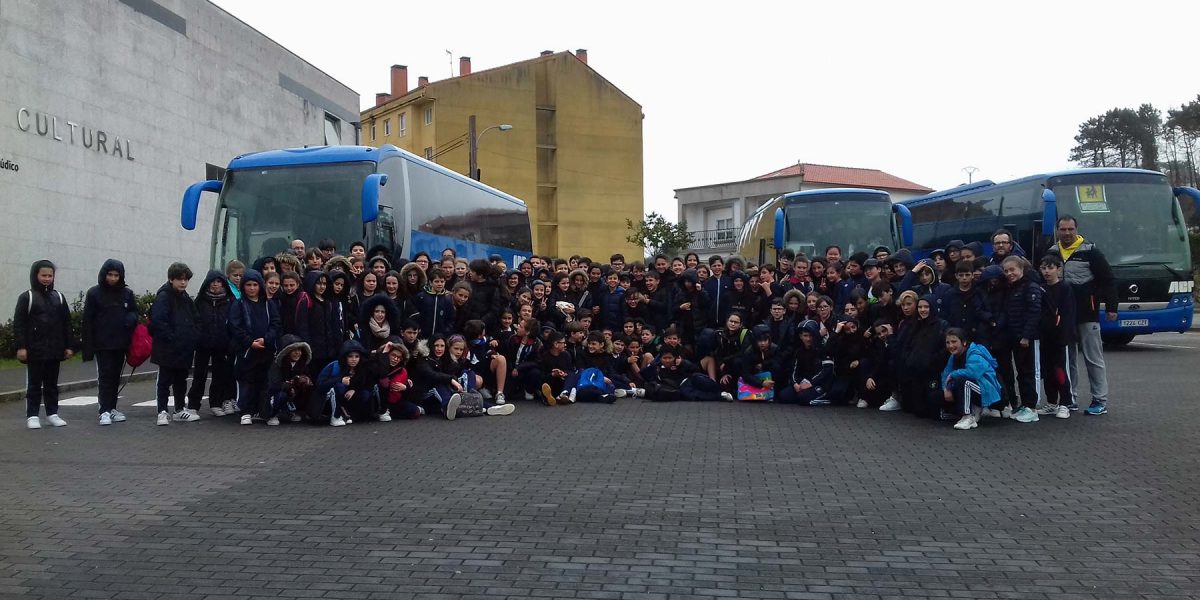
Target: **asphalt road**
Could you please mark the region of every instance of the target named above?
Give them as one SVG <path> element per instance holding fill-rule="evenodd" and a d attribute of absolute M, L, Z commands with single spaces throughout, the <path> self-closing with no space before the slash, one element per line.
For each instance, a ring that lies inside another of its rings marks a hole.
<path fill-rule="evenodd" d="M 615 404 L 548 407 L 521 402 L 512 417 L 360 424 L 338 429 L 305 426 L 241 427 L 230 417 L 156 428 L 153 408 L 128 405 L 152 398 L 151 383 L 131 383 L 123 394 L 129 422 L 101 428 L 94 423 L 95 405 L 64 407 L 67 428 L 26 431 L 21 403 L 0 404 L 0 598 L 714 598 L 1108 598 L 1200 596 L 1200 393 L 1197 389 L 1200 333 L 1148 336 L 1110 354 L 1111 414 L 1025 424 L 991 419 L 969 433 L 901 414 L 852 409 L 736 404 L 658 404 L 628 398 Z"/>

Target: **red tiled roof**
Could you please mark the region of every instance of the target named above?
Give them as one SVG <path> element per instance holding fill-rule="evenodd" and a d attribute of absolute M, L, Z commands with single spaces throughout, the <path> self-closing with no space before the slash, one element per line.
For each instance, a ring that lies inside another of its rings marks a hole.
<path fill-rule="evenodd" d="M 870 169 L 802 163 L 798 163 L 753 179 L 764 179 L 800 176 L 804 182 L 859 187 L 909 190 L 925 193 L 932 192 L 932 189 L 875 169 Z"/>

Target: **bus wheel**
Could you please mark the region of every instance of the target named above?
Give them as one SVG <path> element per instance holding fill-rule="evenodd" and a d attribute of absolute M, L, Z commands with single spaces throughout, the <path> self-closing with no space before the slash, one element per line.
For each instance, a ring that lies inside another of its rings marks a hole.
<path fill-rule="evenodd" d="M 1102 337 L 1103 342 L 1108 345 L 1121 346 L 1129 344 L 1135 337 L 1133 334 L 1114 334 L 1112 335 L 1107 335 Z"/>

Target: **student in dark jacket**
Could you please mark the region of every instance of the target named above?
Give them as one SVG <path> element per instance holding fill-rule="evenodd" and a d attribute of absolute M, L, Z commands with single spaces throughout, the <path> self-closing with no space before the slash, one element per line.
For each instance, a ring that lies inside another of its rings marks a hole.
<path fill-rule="evenodd" d="M 566 389 L 565 382 L 572 377 L 577 370 L 573 356 L 567 352 L 567 340 L 564 334 L 554 331 L 547 340 L 538 359 L 538 367 L 543 376 L 543 381 L 540 387 L 543 404 L 550 406 L 574 402 L 575 397 L 572 393 L 573 389 Z"/>
<path fill-rule="evenodd" d="M 394 332 L 399 332 L 401 324 L 399 320 L 398 310 L 393 302 L 383 294 L 377 294 L 365 300 L 362 306 L 360 318 L 360 329 L 362 337 L 362 344 L 367 351 L 374 351 L 382 346 Z"/>
<path fill-rule="evenodd" d="M 270 408 L 269 414 L 263 416 L 268 419 L 267 426 L 276 426 L 280 424 L 279 414 L 286 414 L 291 422 L 299 422 L 301 418 L 299 413 L 304 413 L 312 420 L 314 408 L 317 412 L 315 416 L 320 416 L 320 403 L 313 402 L 315 397 L 313 381 L 309 374 L 312 357 L 311 347 L 298 336 L 284 335 L 279 339 L 281 348 L 274 358 L 268 371 L 267 386 Z M 308 273 L 320 272 L 315 270 Z"/>
<path fill-rule="evenodd" d="M 85 296 L 82 329 L 82 352 L 84 361 L 96 360 L 97 378 L 99 393 L 99 424 L 105 425 L 126 420 L 124 414 L 116 410 L 118 390 L 121 372 L 138 317 L 136 298 L 125 282 L 125 268 L 119 260 L 110 258 L 103 263 L 98 276 L 98 284 L 90 289 Z"/>
<path fill-rule="evenodd" d="M 318 393 L 323 397 L 332 397 L 330 425 L 335 426 L 347 425 L 357 421 L 377 420 L 379 411 L 375 389 L 377 382 L 373 380 L 366 363 L 367 352 L 361 344 L 351 339 L 343 345 L 338 359 L 327 364 L 320 373 L 318 383 Z"/>
<path fill-rule="evenodd" d="M 443 337 L 451 334 L 455 318 L 455 307 L 446 286 L 448 275 L 439 268 L 431 268 L 428 278 L 429 283 L 425 287 L 416 297 L 416 304 L 419 314 L 418 322 L 420 326 L 421 336 L 428 339 L 434 336 Z"/>
<path fill-rule="evenodd" d="M 495 275 L 493 266 L 487 260 L 477 259 L 469 264 L 469 273 L 471 288 L 471 294 L 464 308 L 465 320 L 480 320 L 484 322 L 488 332 L 494 336 L 498 330 L 500 313 L 507 307 L 508 302 L 500 288 Z"/>
<path fill-rule="evenodd" d="M 709 296 L 700 287 L 698 273 L 692 269 L 687 269 L 680 277 L 681 289 L 675 300 L 674 311 L 682 343 L 688 346 L 694 347 L 700 332 L 705 328 L 710 326 L 712 313 Z"/>
<path fill-rule="evenodd" d="M 1007 283 L 1007 291 L 1005 301 L 1003 336 L 1005 345 L 1003 355 L 996 357 L 1000 365 L 999 371 L 1010 371 L 1015 367 L 1021 408 L 1014 407 L 1013 419 L 1023 423 L 1035 422 L 1039 419 L 1036 410 L 1039 403 L 1038 385 L 1040 365 L 1036 359 L 1040 336 L 1039 328 L 1041 317 L 1043 289 L 1028 276 L 1029 264 L 1023 257 L 1011 256 L 1003 260 L 1002 267 Z"/>
<path fill-rule="evenodd" d="M 851 401 L 860 387 L 865 369 L 864 362 L 869 350 L 869 341 L 860 330 L 858 320 L 853 317 L 842 315 L 835 326 L 827 348 L 828 354 L 834 362 L 834 377 L 828 395 L 832 403 L 846 404 Z M 868 408 L 868 403 L 865 398 L 858 398 L 858 408 Z"/>
<path fill-rule="evenodd" d="M 966 262 L 960 262 L 952 269 L 956 272 L 951 275 L 956 286 L 945 294 L 939 317 L 946 321 L 948 327 L 962 328 L 975 343 L 986 343 L 989 326 L 992 316 L 981 292 L 975 285 L 973 265 Z"/>
<path fill-rule="evenodd" d="M 1041 370 L 1045 395 L 1045 404 L 1037 409 L 1038 414 L 1066 419 L 1070 417 L 1071 388 L 1067 370 L 1070 345 L 1076 341 L 1077 334 L 1076 317 L 1076 303 L 1072 287 L 1064 281 L 1064 263 L 1059 255 L 1049 254 L 1042 258 L 1039 269 L 1044 285 L 1043 307 L 1040 328 L 1040 350 Z"/>
<path fill-rule="evenodd" d="M 732 395 L 727 392 L 721 392 L 719 385 L 700 370 L 699 366 L 683 358 L 675 347 L 663 346 L 659 355 L 651 364 L 642 369 L 641 374 L 646 384 L 645 396 L 654 401 L 704 401 L 733 400 Z"/>
<path fill-rule="evenodd" d="M 302 275 L 296 271 L 289 271 L 281 274 L 281 285 L 280 292 L 276 297 L 279 303 L 279 309 L 281 321 L 280 335 L 297 335 L 304 339 L 306 339 L 301 325 L 307 317 L 303 314 L 311 305 L 311 300 L 304 290 Z"/>
<path fill-rule="evenodd" d="M 861 366 L 863 370 L 859 392 L 859 397 L 866 401 L 867 407 L 876 407 L 885 412 L 900 410 L 900 402 L 891 397 L 895 386 L 892 361 L 893 351 L 894 324 L 884 319 L 880 319 L 872 323 L 871 337 Z"/>
<path fill-rule="evenodd" d="M 237 383 L 237 405 L 241 425 L 251 425 L 254 414 L 269 414 L 267 380 L 269 366 L 274 357 L 280 326 L 279 310 L 266 296 L 263 276 L 254 270 L 248 270 L 243 279 L 242 298 L 231 305 L 228 322 L 232 348 L 234 353 L 234 370 Z"/>
<path fill-rule="evenodd" d="M 733 362 L 731 373 L 735 381 L 740 380 L 748 385 L 759 388 L 772 387 L 774 382 L 784 375 L 784 368 L 780 361 L 785 358 L 780 354 L 778 346 L 771 342 L 771 333 L 768 326 L 761 324 L 752 329 L 750 337 L 752 341 Z"/>
<path fill-rule="evenodd" d="M 934 304 L 936 300 L 933 295 L 925 295 L 918 300 L 916 318 L 907 334 L 901 357 L 900 369 L 905 375 L 899 379 L 906 387 L 901 393 L 902 401 L 907 404 L 906 409 L 921 417 L 936 419 L 940 417 L 942 398 L 938 379 L 946 360 L 944 336 L 946 325 L 936 314 Z"/>
<path fill-rule="evenodd" d="M 621 324 L 623 298 L 627 290 L 619 285 L 619 273 L 610 270 L 605 276 L 603 282 L 595 294 L 596 304 L 599 312 L 595 327 L 599 329 L 620 330 Z"/>
<path fill-rule="evenodd" d="M 213 379 L 208 392 L 210 412 L 215 416 L 223 416 L 237 412 L 235 404 L 236 388 L 233 375 L 233 362 L 229 352 L 228 317 L 230 304 L 235 301 L 231 286 L 219 270 L 211 270 L 207 275 L 195 299 L 199 325 L 199 336 L 193 366 L 192 382 L 188 392 L 188 408 L 199 409 L 210 371 Z M 244 278 L 244 268 L 239 275 Z"/>
<path fill-rule="evenodd" d="M 514 333 L 500 345 L 501 351 L 505 357 L 507 366 L 510 370 L 508 381 L 515 382 L 524 394 L 525 400 L 533 400 L 545 379 L 539 364 L 539 359 L 542 353 L 542 344 L 538 337 L 540 326 L 536 319 L 528 318 L 518 322 Z"/>
<path fill-rule="evenodd" d="M 655 331 L 663 331 L 671 321 L 674 308 L 672 296 L 672 286 L 663 284 L 662 277 L 657 271 L 647 271 L 645 278 L 645 284 L 646 290 L 641 299 L 642 304 L 645 308 L 646 322 L 653 325 Z"/>
<path fill-rule="evenodd" d="M 944 304 L 952 289 L 949 285 L 941 282 L 933 266 L 923 259 L 913 268 L 917 278 L 917 284 L 911 288 L 920 297 L 931 296 L 932 298 L 935 315 L 940 316 Z"/>
<path fill-rule="evenodd" d="M 350 293 L 352 286 L 349 274 L 342 271 L 329 271 L 329 290 L 326 295 L 330 298 L 330 333 L 337 336 L 339 346 L 343 342 L 355 336 L 358 330 L 357 315 L 351 308 Z"/>
<path fill-rule="evenodd" d="M 158 291 L 150 311 L 150 332 L 153 338 L 151 361 L 160 367 L 157 382 L 157 425 L 167 425 L 171 417 L 167 410 L 168 396 L 174 391 L 174 421 L 186 422 L 199 420 L 198 412 L 185 407 L 188 374 L 194 360 L 194 354 L 200 338 L 199 316 L 193 300 L 186 291 L 193 274 L 185 263 L 173 263 L 168 269 L 168 280 Z"/>
<path fill-rule="evenodd" d="M 833 382 L 833 361 L 829 359 L 821 343 L 820 326 L 816 321 L 806 320 L 798 326 L 799 338 L 792 363 L 778 387 L 776 400 L 781 403 L 806 404 L 811 406 L 828 405 L 830 401 L 827 396 L 828 386 Z"/>
<path fill-rule="evenodd" d="M 405 395 L 423 408 L 426 414 L 438 414 L 449 416 L 448 408 L 457 409 L 457 399 L 452 405 L 451 400 L 463 390 L 462 386 L 443 365 L 447 352 L 447 340 L 436 336 L 427 341 L 419 339 L 409 362 L 408 372 L 412 385 Z"/>
<path fill-rule="evenodd" d="M 65 297 L 54 288 L 56 266 L 48 260 L 40 260 L 33 263 L 30 270 L 30 290 L 18 296 L 13 321 L 14 343 L 18 360 L 26 364 L 27 429 L 40 429 L 41 425 L 38 415 L 44 401 L 48 422 L 56 428 L 68 424 L 58 414 L 58 380 L 61 361 L 69 359 L 72 355 L 70 310 Z"/>
<path fill-rule="evenodd" d="M 331 293 L 328 286 L 329 277 L 324 271 L 309 271 L 304 278 L 304 291 L 309 301 L 308 307 L 300 312 L 304 322 L 297 324 L 301 332 L 300 338 L 310 345 L 311 356 L 308 366 L 310 378 L 315 378 L 319 373 L 319 369 L 333 359 L 344 342 L 344 335 L 335 328 L 334 302 L 330 300 Z"/>

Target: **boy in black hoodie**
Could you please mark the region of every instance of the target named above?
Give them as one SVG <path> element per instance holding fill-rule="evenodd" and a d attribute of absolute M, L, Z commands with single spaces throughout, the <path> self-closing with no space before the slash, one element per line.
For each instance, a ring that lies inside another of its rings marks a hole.
<path fill-rule="evenodd" d="M 123 264 L 118 260 L 110 258 L 103 263 L 98 278 L 98 284 L 90 289 L 85 296 L 82 332 L 82 357 L 85 362 L 95 359 L 97 363 L 97 376 L 99 392 L 99 425 L 105 425 L 126 420 L 125 415 L 116 409 L 118 390 L 121 372 L 138 317 L 136 299 L 124 282 L 125 271 Z"/>
<path fill-rule="evenodd" d="M 236 387 L 234 383 L 232 359 L 229 355 L 228 317 L 230 304 L 234 301 L 232 287 L 219 271 L 211 270 L 206 277 L 195 300 L 200 330 L 193 368 L 192 382 L 188 394 L 189 408 L 199 409 L 211 365 L 212 382 L 209 388 L 210 413 L 218 417 L 236 413 L 236 407 L 233 399 L 236 394 Z M 244 268 L 239 273 L 239 280 L 244 274 Z"/>
<path fill-rule="evenodd" d="M 1065 419 L 1070 417 L 1071 388 L 1067 370 L 1070 346 L 1075 340 L 1077 334 L 1076 319 L 1076 302 L 1072 287 L 1063 281 L 1064 262 L 1058 255 L 1046 254 L 1040 262 L 1039 270 L 1044 282 L 1044 291 L 1040 329 L 1041 337 L 1040 360 L 1046 403 L 1038 408 L 1037 414 Z"/>
<path fill-rule="evenodd" d="M 26 364 L 27 374 L 27 429 L 41 429 L 38 413 L 44 400 L 48 422 L 56 428 L 68 424 L 58 414 L 58 381 L 60 362 L 72 357 L 71 342 L 70 309 L 64 296 L 54 289 L 56 267 L 48 260 L 38 260 L 30 267 L 30 290 L 18 296 L 13 321 L 14 340 L 18 360 Z"/>
<path fill-rule="evenodd" d="M 168 425 L 171 417 L 167 410 L 167 400 L 173 390 L 174 396 L 174 421 L 187 422 L 199 420 L 198 412 L 185 407 L 187 379 L 199 338 L 199 316 L 193 300 L 187 292 L 187 286 L 193 275 L 189 267 L 182 263 L 174 263 L 167 269 L 168 280 L 158 291 L 150 311 L 150 332 L 153 338 L 151 361 L 160 367 L 157 382 L 157 426 Z"/>
<path fill-rule="evenodd" d="M 543 382 L 540 389 L 544 404 L 548 406 L 554 406 L 559 403 L 569 403 L 574 402 L 575 396 L 574 388 L 566 389 L 565 383 L 576 371 L 574 358 L 567 352 L 567 338 L 561 333 L 553 331 L 547 340 L 538 361 L 539 369 L 543 376 Z"/>
<path fill-rule="evenodd" d="M 263 276 L 253 269 L 245 273 L 242 286 L 242 298 L 229 307 L 229 332 L 235 353 L 234 368 L 237 385 L 237 402 L 241 425 L 252 425 L 254 413 L 265 415 L 269 412 L 267 392 L 268 368 L 273 358 L 280 327 L 280 312 L 267 297 Z"/>

